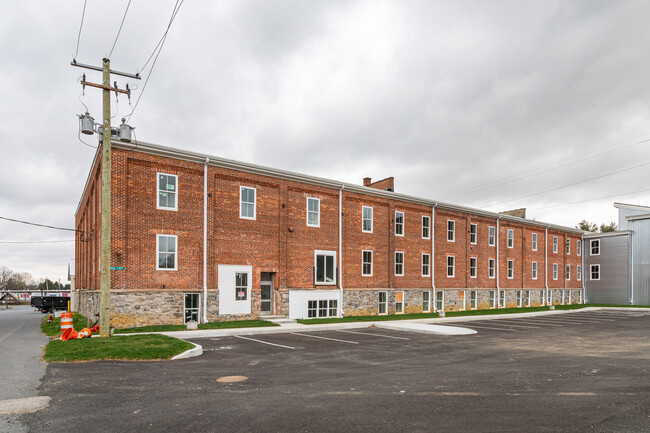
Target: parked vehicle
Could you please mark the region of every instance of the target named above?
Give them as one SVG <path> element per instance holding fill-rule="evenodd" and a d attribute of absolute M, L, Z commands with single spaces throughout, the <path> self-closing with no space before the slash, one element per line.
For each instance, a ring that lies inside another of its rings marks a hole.
<path fill-rule="evenodd" d="M 32 307 L 39 309 L 43 313 L 52 313 L 58 310 L 67 310 L 70 297 L 66 296 L 32 296 L 31 303 Z"/>

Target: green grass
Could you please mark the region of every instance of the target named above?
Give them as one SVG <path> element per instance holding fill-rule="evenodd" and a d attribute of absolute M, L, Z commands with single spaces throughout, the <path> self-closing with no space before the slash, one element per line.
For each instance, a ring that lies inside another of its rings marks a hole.
<path fill-rule="evenodd" d="M 167 336 L 155 334 L 151 335 L 144 335 L 104 338 L 87 338 L 65 341 L 53 340 L 46 346 L 43 358 L 47 362 L 109 360 L 154 360 L 169 359 L 174 356 L 194 347 L 191 343 Z"/>
<path fill-rule="evenodd" d="M 56 317 L 54 318 L 52 323 L 46 323 L 47 318 L 52 314 L 45 314 L 43 319 L 41 323 L 41 329 L 44 334 L 50 337 L 55 337 L 61 334 L 60 329 L 60 318 Z M 82 315 L 77 313 L 73 313 L 73 323 L 74 329 L 79 330 L 87 327 L 87 318 Z"/>
<path fill-rule="evenodd" d="M 353 322 L 376 321 L 405 320 L 412 319 L 421 319 L 434 318 L 438 317 L 438 313 L 411 313 L 409 314 L 376 315 L 364 316 L 348 316 L 336 318 L 325 318 L 303 319 L 298 319 L 297 322 L 303 324 L 309 325 L 314 324 L 336 323 Z"/>
<path fill-rule="evenodd" d="M 235 320 L 231 321 L 224 321 L 201 324 L 197 325 L 199 329 L 215 329 L 238 328 L 258 327 L 279 326 L 279 325 L 268 321 L 260 320 Z M 147 332 L 157 332 L 180 331 L 188 330 L 185 325 L 153 325 L 151 326 L 146 326 L 121 329 L 116 329 L 114 334 L 144 333 Z"/>

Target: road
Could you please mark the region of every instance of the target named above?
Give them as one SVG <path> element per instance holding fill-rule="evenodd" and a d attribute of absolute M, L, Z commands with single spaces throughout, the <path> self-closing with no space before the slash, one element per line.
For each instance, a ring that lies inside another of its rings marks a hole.
<path fill-rule="evenodd" d="M 38 395 L 37 388 L 46 371 L 46 363 L 41 360 L 43 348 L 49 339 L 40 331 L 40 323 L 43 318 L 43 314 L 28 306 L 13 306 L 9 309 L 5 309 L 4 305 L 0 310 L 0 367 L 0 407 L 5 400 L 34 397 Z M 18 415 L 0 415 L 0 432 L 28 432 L 27 427 L 23 425 Z"/>

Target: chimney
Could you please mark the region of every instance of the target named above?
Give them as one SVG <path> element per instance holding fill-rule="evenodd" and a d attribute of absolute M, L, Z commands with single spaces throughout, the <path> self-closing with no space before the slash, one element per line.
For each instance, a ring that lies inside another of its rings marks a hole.
<path fill-rule="evenodd" d="M 372 180 L 371 179 L 370 177 L 364 177 L 363 180 L 363 186 L 368 186 L 370 185 Z"/>
<path fill-rule="evenodd" d="M 394 192 L 394 177 L 389 177 L 378 181 L 372 182 L 372 179 L 369 177 L 364 177 L 363 180 L 363 185 L 367 187 Z"/>

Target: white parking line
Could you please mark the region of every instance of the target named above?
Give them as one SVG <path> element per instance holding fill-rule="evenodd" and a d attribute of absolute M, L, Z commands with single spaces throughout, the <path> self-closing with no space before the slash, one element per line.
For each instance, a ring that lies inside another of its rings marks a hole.
<path fill-rule="evenodd" d="M 547 322 L 543 319 L 513 319 L 511 320 L 516 320 L 521 322 L 524 323 L 530 323 L 535 325 L 546 326 L 557 327 L 561 327 L 564 325 L 555 324 L 551 324 Z"/>
<path fill-rule="evenodd" d="M 409 338 L 401 337 L 391 336 L 380 334 L 368 333 L 352 331 L 342 330 L 338 330 L 338 332 L 350 333 L 355 334 L 366 335 L 394 339 L 409 340 Z"/>
<path fill-rule="evenodd" d="M 481 325 L 476 325 L 467 323 L 462 326 L 464 326 L 471 329 L 472 328 L 488 329 L 495 330 L 500 330 L 507 331 L 516 332 L 516 330 L 507 328 L 490 327 Z"/>
<path fill-rule="evenodd" d="M 290 333 L 293 335 L 297 335 L 306 337 L 313 338 L 328 340 L 353 344 L 359 344 L 358 342 L 343 340 L 325 337 L 312 335 L 299 333 Z"/>
<path fill-rule="evenodd" d="M 541 327 L 539 326 L 522 325 L 514 324 L 504 321 L 508 319 L 502 319 L 495 323 L 497 325 L 503 325 L 507 326 L 523 328 L 538 329 Z M 512 320 L 514 319 L 509 319 Z"/>
<path fill-rule="evenodd" d="M 582 319 L 604 321 L 616 321 L 616 319 L 607 317 L 608 318 L 602 317 L 594 317 L 591 315 L 583 315 L 571 314 L 571 316 L 566 318 L 573 319 Z"/>
<path fill-rule="evenodd" d="M 568 323 L 571 324 L 571 323 L 576 324 L 591 323 L 593 324 L 600 323 L 600 320 L 592 319 L 594 320 L 585 320 L 577 318 L 566 318 L 562 317 L 560 318 L 549 318 L 549 321 L 558 322 Z"/>
<path fill-rule="evenodd" d="M 253 341 L 260 343 L 290 349 L 295 350 L 295 347 L 277 344 L 251 338 L 240 336 L 234 336 L 237 338 Z"/>

